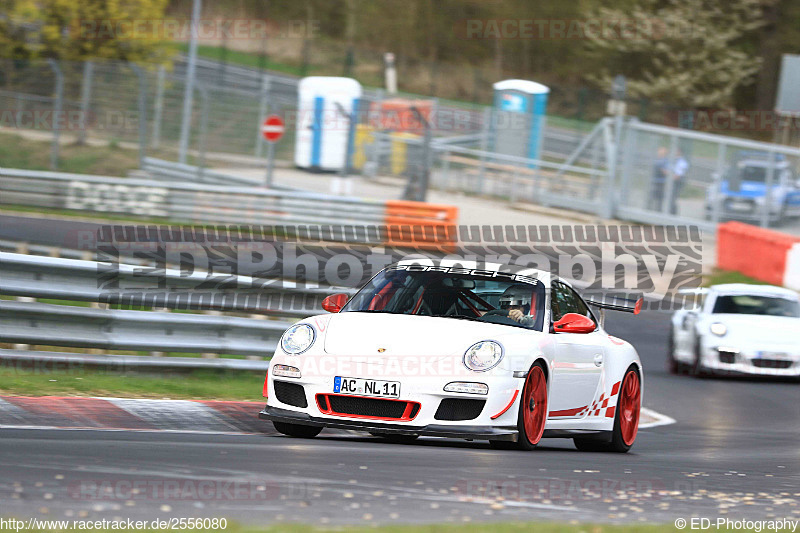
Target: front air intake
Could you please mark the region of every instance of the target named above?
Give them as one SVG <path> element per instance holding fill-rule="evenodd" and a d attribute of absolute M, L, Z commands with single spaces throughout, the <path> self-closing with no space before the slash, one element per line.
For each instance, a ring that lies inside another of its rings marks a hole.
<path fill-rule="evenodd" d="M 274 384 L 275 394 L 277 400 L 285 404 L 302 408 L 306 408 L 308 404 L 303 386 L 298 384 L 280 381 L 275 380 Z"/>
<path fill-rule="evenodd" d="M 457 421 L 471 420 L 477 418 L 482 411 L 485 404 L 485 400 L 473 399 L 451 398 L 447 398 L 442 400 L 435 414 L 434 418 L 438 420 Z"/>

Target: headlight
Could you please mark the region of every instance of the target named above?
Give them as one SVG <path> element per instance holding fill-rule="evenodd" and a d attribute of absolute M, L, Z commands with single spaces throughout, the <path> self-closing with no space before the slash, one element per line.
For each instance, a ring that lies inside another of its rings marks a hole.
<path fill-rule="evenodd" d="M 727 332 L 727 327 L 723 324 L 718 322 L 711 324 L 710 329 L 711 333 L 718 336 L 724 336 Z"/>
<path fill-rule="evenodd" d="M 473 345 L 465 352 L 463 362 L 468 369 L 479 372 L 486 371 L 496 366 L 501 360 L 503 356 L 503 349 L 501 345 L 494 341 L 482 341 Z"/>
<path fill-rule="evenodd" d="M 315 339 L 315 331 L 309 324 L 298 324 L 291 327 L 285 332 L 281 338 L 280 345 L 284 352 L 295 355 L 306 351 L 313 343 Z"/>

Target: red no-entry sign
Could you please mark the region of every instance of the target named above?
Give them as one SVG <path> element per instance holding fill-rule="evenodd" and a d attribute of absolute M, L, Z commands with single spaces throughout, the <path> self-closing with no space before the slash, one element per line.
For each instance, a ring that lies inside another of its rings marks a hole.
<path fill-rule="evenodd" d="M 269 115 L 263 123 L 261 131 L 266 141 L 273 143 L 279 140 L 283 135 L 285 130 L 285 126 L 282 118 L 277 115 Z"/>

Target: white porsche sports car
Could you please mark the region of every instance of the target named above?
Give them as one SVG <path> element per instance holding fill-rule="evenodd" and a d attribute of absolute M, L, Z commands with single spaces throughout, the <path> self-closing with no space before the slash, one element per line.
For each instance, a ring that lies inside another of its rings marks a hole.
<path fill-rule="evenodd" d="M 296 323 L 283 334 L 263 384 L 268 403 L 259 416 L 272 421 L 278 432 L 295 437 L 314 437 L 325 427 L 362 430 L 395 442 L 410 441 L 422 435 L 489 441 L 494 447 L 531 449 L 544 437 L 572 438 L 580 450 L 627 452 L 636 439 L 642 396 L 642 366 L 636 350 L 627 342 L 607 334 L 587 303 L 567 283 L 540 271 L 503 266 L 493 270 L 398 264 L 382 270 L 348 301 L 344 293 L 327 297 L 322 306 L 332 314 L 314 316 Z M 639 313 L 641 301 L 606 301 L 589 303 L 598 307 Z"/>
<path fill-rule="evenodd" d="M 669 346 L 670 370 L 674 373 L 689 372 L 694 374 L 713 373 L 725 373 L 779 376 L 800 376 L 800 300 L 796 292 L 776 286 L 739 284 L 721 284 L 694 291 L 699 297 L 699 304 L 696 308 L 677 311 L 673 316 Z"/>

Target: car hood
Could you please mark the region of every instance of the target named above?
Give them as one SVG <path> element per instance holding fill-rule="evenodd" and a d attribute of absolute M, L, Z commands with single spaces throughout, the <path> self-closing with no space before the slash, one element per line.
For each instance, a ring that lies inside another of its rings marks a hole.
<path fill-rule="evenodd" d="M 410 355 L 443 356 L 456 355 L 460 357 L 472 344 L 484 340 L 496 340 L 502 344 L 505 337 L 536 333 L 522 328 L 499 324 L 485 323 L 462 319 L 362 312 L 346 312 L 332 315 L 325 328 L 324 351 L 329 354 L 356 356 L 406 356 Z"/>
<path fill-rule="evenodd" d="M 788 317 L 733 314 L 714 314 L 709 316 L 707 322 L 708 326 L 716 322 L 723 323 L 728 329 L 728 333 L 723 337 L 719 337 L 720 342 L 729 341 L 756 342 L 762 345 L 793 344 L 800 346 L 800 318 Z"/>

